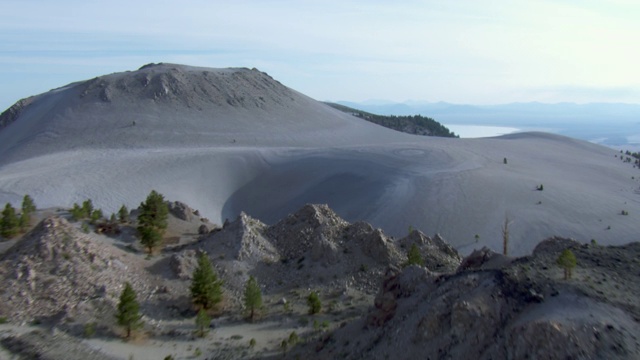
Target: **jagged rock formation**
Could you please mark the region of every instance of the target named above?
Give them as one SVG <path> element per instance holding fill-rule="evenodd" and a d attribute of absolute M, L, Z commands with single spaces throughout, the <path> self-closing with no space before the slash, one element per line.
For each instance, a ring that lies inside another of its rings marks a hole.
<path fill-rule="evenodd" d="M 157 291 L 160 284 L 133 260 L 134 255 L 112 246 L 98 242 L 92 237 L 79 231 L 63 218 L 54 216 L 44 220 L 13 247 L 0 257 L 0 281 L 3 285 L 0 291 L 0 315 L 13 320 L 36 320 L 43 321 L 53 318 L 61 319 L 93 311 L 97 308 L 110 308 L 116 303 L 124 282 L 129 281 L 143 299 L 150 297 Z"/>
<path fill-rule="evenodd" d="M 305 205 L 302 209 L 282 220 L 272 227 L 268 228 L 267 235 L 274 240 L 274 245 L 278 248 L 284 258 L 289 259 L 296 259 L 313 249 L 317 259 L 323 255 L 321 249 L 329 250 L 332 248 L 336 248 L 335 244 L 342 240 L 340 235 L 347 227 L 348 223 L 339 217 L 325 205 Z M 331 256 L 332 251 L 329 251 L 326 255 Z"/>
<path fill-rule="evenodd" d="M 194 210 L 187 205 L 183 203 L 178 201 L 168 202 L 168 206 L 169 212 L 177 218 L 186 221 L 192 221 L 194 217 Z"/>
<path fill-rule="evenodd" d="M 197 251 L 204 251 L 209 255 L 221 274 L 229 291 L 240 295 L 248 275 L 253 274 L 269 289 L 325 283 L 330 280 L 334 287 L 352 287 L 373 294 L 379 285 L 383 271 L 388 265 L 399 266 L 407 257 L 393 239 L 385 235 L 383 231 L 363 222 L 349 223 L 342 219 L 326 205 L 308 204 L 274 225 L 269 226 L 243 213 L 235 220 L 226 224 L 220 231 L 207 235 L 189 250 L 173 255 L 171 261 L 171 266 L 178 278 L 187 279 L 194 268 Z M 430 240 L 424 247 L 430 256 L 440 260 L 434 268 L 444 269 L 441 264 L 455 263 L 459 257 L 453 248 L 432 246 L 434 241 Z"/>
<path fill-rule="evenodd" d="M 413 244 L 417 245 L 424 260 L 425 267 L 431 271 L 438 272 L 453 272 L 460 264 L 461 258 L 457 251 L 438 234 L 431 238 L 425 235 L 418 230 L 414 230 L 408 235 L 398 241 L 401 247 L 408 250 Z"/>
<path fill-rule="evenodd" d="M 348 359 L 370 358 L 375 359 L 451 358 L 462 359 L 544 359 L 589 358 L 630 359 L 640 355 L 640 317 L 637 299 L 640 294 L 640 264 L 632 259 L 640 254 L 640 246 L 636 243 L 621 247 L 584 246 L 572 240 L 556 238 L 543 241 L 532 255 L 483 270 L 483 265 L 496 256 L 484 250 L 472 255 L 473 261 L 465 259 L 458 273 L 437 274 L 411 265 L 403 271 L 389 270 L 368 317 L 328 336 L 308 355 L 312 358 L 342 357 Z M 564 281 L 555 261 L 561 251 L 568 247 L 574 251 L 579 261 L 574 280 Z M 622 289 L 620 281 L 624 275 L 627 287 Z"/>
<path fill-rule="evenodd" d="M 107 242 L 105 236 L 83 233 L 60 216 L 48 217 L 0 256 L 0 316 L 14 323 L 36 320 L 76 335 L 87 321 L 112 322 L 114 309 L 124 280 L 132 283 L 142 304 L 147 329 L 160 336 L 190 335 L 186 332 L 161 324 L 165 320 L 194 316 L 188 295 L 188 284 L 200 250 L 209 255 L 225 286 L 224 311 L 237 312 L 241 310 L 244 285 L 249 275 L 258 278 L 263 294 L 270 297 L 297 296 L 299 302 L 312 289 L 332 299 L 353 299 L 352 294 L 358 294 L 362 301 L 371 300 L 373 306 L 328 333 L 311 337 L 321 341 L 309 341 L 290 350 L 289 357 L 358 359 L 363 358 L 470 358 L 487 359 L 518 358 L 545 359 L 588 358 L 624 359 L 637 357 L 640 352 L 640 307 L 637 302 L 640 292 L 640 242 L 618 247 L 584 245 L 572 239 L 552 238 L 541 242 L 530 256 L 518 258 L 505 257 L 484 247 L 461 260 L 459 254 L 438 235 L 430 238 L 417 230 L 397 241 L 365 222 L 347 223 L 325 205 L 307 205 L 276 224 L 269 226 L 243 213 L 221 230 L 194 238 L 193 243 L 168 248 L 158 260 L 147 263 L 143 253 L 127 252 Z M 93 356 L 91 350 L 71 339 L 56 335 L 29 333 L 21 336 L 0 334 L 0 343 L 8 350 L 28 356 L 44 356 L 53 350 L 52 359 L 60 358 L 56 341 L 68 342 L 74 354 Z M 564 280 L 555 259 L 567 247 L 577 256 L 578 265 L 571 280 Z M 416 243 L 426 259 L 425 267 L 411 266 L 400 268 L 406 261 L 405 250 Z M 107 324 L 98 330 L 103 335 L 113 335 Z M 43 344 L 32 347 L 34 340 Z"/>

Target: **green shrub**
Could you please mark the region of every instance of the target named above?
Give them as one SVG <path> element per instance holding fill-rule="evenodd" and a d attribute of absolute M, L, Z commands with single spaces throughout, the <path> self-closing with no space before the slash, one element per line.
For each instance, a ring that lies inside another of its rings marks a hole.
<path fill-rule="evenodd" d="M 423 266 L 424 264 L 424 260 L 417 245 L 414 242 L 411 247 L 408 253 L 408 259 L 406 263 L 405 262 L 405 266 L 414 265 Z"/>
<path fill-rule="evenodd" d="M 315 292 L 311 292 L 308 297 L 307 299 L 307 303 L 309 307 L 309 314 L 316 314 L 320 312 L 321 310 L 321 301 L 317 293 Z"/>
<path fill-rule="evenodd" d="M 96 322 L 88 322 L 90 323 L 86 323 L 83 328 L 83 336 L 86 338 L 90 338 L 94 336 L 96 332 L 96 328 L 97 324 Z"/>
<path fill-rule="evenodd" d="M 288 340 L 289 345 L 294 345 L 299 342 L 299 337 L 295 331 L 294 331 L 290 333 Z"/>
<path fill-rule="evenodd" d="M 572 251 L 566 248 L 559 256 L 556 261 L 559 266 L 563 268 L 564 272 L 564 279 L 567 280 L 571 278 L 572 274 L 572 269 L 576 266 L 577 262 L 576 258 Z"/>

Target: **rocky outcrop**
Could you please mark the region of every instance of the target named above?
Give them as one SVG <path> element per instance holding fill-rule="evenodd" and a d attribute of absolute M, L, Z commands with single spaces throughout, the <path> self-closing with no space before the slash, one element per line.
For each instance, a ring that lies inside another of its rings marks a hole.
<path fill-rule="evenodd" d="M 35 97 L 27 97 L 29 98 L 22 99 L 17 102 L 6 110 L 0 114 L 0 130 L 8 126 L 19 118 L 24 109 L 28 106 L 34 101 Z"/>
<path fill-rule="evenodd" d="M 129 281 L 142 297 L 154 292 L 154 283 L 143 268 L 138 268 L 129 260 L 132 255 L 112 246 L 96 241 L 89 235 L 80 232 L 63 218 L 53 216 L 45 219 L 0 258 L 0 280 L 4 290 L 0 291 L 0 315 L 15 319 L 43 319 L 55 316 L 68 316 L 80 309 L 79 304 L 95 301 L 108 304 L 115 303 L 125 281 Z"/>
<path fill-rule="evenodd" d="M 280 257 L 278 250 L 269 240 L 264 234 L 266 225 L 258 220 L 253 218 L 242 212 L 233 222 L 227 223 L 222 230 L 206 238 L 199 246 L 209 254 L 224 254 L 222 258 L 229 259 L 233 259 L 244 262 L 253 266 L 259 262 L 268 262 L 270 263 L 279 261 Z"/>
<path fill-rule="evenodd" d="M 409 296 L 415 291 L 416 287 L 428 281 L 435 276 L 425 268 L 415 266 L 410 266 L 403 271 L 396 267 L 388 267 L 380 290 L 374 301 L 374 308 L 369 314 L 367 324 L 374 326 L 382 326 L 394 317 L 398 304 L 398 299 Z"/>
<path fill-rule="evenodd" d="M 606 247 L 580 244 L 570 239 L 554 238 L 542 242 L 533 255 L 515 259 L 502 256 L 487 249 L 478 250 L 464 260 L 457 273 L 440 274 L 415 266 L 388 271 L 367 318 L 338 330 L 331 335 L 331 339 L 349 339 L 349 341 L 323 341 L 312 351 L 296 354 L 313 359 L 336 357 L 382 359 L 390 358 L 401 359 L 427 358 L 480 359 L 627 359 L 640 357 L 640 344 L 636 335 L 640 332 L 639 307 L 636 300 L 640 293 L 640 266 L 634 258 L 640 255 L 640 244 L 635 243 L 619 247 Z M 560 252 L 569 246 L 577 257 L 578 267 L 572 280 L 564 280 L 555 260 Z M 617 280 L 623 277 L 627 286 L 623 287 Z"/>
<path fill-rule="evenodd" d="M 409 235 L 397 241 L 401 247 L 408 251 L 413 244 L 417 245 L 424 260 L 425 267 L 431 271 L 438 272 L 454 272 L 461 262 L 460 254 L 437 233 L 432 239 L 418 230 L 414 230 Z"/>
<path fill-rule="evenodd" d="M 463 259 L 457 270 L 460 271 L 468 270 L 499 269 L 508 264 L 514 259 L 501 254 L 497 253 L 486 247 L 481 248 L 483 249 L 476 249 L 468 256 Z"/>
<path fill-rule="evenodd" d="M 187 205 L 178 201 L 173 202 L 168 202 L 168 208 L 170 213 L 177 218 L 186 221 L 192 221 L 194 218 L 194 210 Z"/>
<path fill-rule="evenodd" d="M 345 232 L 344 238 L 347 239 L 345 246 L 352 252 L 360 251 L 365 256 L 379 263 L 386 264 L 398 264 L 401 258 L 401 256 L 395 245 L 390 238 L 385 235 L 381 229 L 374 229 L 370 224 L 363 222 L 356 222 L 348 227 Z"/>
<path fill-rule="evenodd" d="M 297 212 L 290 215 L 273 226 L 269 227 L 265 233 L 271 240 L 281 255 L 285 258 L 292 259 L 299 258 L 316 247 L 316 257 L 323 252 L 318 249 L 330 249 L 334 247 L 343 240 L 342 235 L 348 223 L 337 215 L 326 205 L 315 205 L 307 204 Z M 327 245 L 328 241 L 335 245 Z"/>
<path fill-rule="evenodd" d="M 577 241 L 573 239 L 567 238 L 557 237 L 554 237 L 543 240 L 533 249 L 533 255 L 537 256 L 541 256 L 547 254 L 558 254 L 565 249 L 570 248 L 578 248 L 581 244 Z"/>
<path fill-rule="evenodd" d="M 197 265 L 197 251 L 191 249 L 187 249 L 179 253 L 172 255 L 169 262 L 169 266 L 177 278 L 184 280 L 190 280 L 195 269 Z"/>

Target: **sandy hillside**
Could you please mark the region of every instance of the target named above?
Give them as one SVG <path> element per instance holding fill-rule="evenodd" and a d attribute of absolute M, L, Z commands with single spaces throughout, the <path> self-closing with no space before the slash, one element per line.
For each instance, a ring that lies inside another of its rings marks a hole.
<path fill-rule="evenodd" d="M 527 133 L 488 139 L 450 139 L 414 136 L 384 129 L 333 109 L 286 87 L 260 71 L 245 69 L 214 69 L 164 64 L 147 66 L 136 71 L 113 74 L 73 84 L 21 101 L 2 115 L 5 127 L 0 130 L 0 204 L 9 201 L 17 205 L 25 193 L 31 194 L 39 206 L 66 206 L 90 198 L 107 212 L 116 211 L 122 203 L 135 208 L 152 188 L 195 207 L 216 224 L 235 217 L 243 210 L 270 225 L 306 203 L 327 203 L 348 221 L 365 220 L 397 237 L 405 236 L 410 225 L 429 234 L 440 233 L 465 254 L 481 244 L 500 250 L 502 222 L 509 216 L 512 254 L 527 254 L 540 239 L 557 235 L 588 241 L 593 238 L 604 244 L 622 244 L 636 240 L 636 218 L 640 213 L 638 169 L 621 162 L 613 150 L 564 137 L 540 133 Z M 544 191 L 535 191 L 541 183 Z"/>

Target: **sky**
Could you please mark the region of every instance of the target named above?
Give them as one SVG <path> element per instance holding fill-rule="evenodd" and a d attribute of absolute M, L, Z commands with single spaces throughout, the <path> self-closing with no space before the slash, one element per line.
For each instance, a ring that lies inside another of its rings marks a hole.
<path fill-rule="evenodd" d="M 640 0 L 492 0 L 359 1 L 349 0 L 260 0 L 106 1 L 84 0 L 0 0 L 0 90 L 0 109 L 6 109 L 19 99 L 71 83 L 110 73 L 137 69 L 147 63 L 167 62 L 210 67 L 255 67 L 284 84 L 318 100 L 368 101 L 372 100 L 445 102 L 469 104 L 499 104 L 515 102 L 609 102 L 640 103 Z"/>

